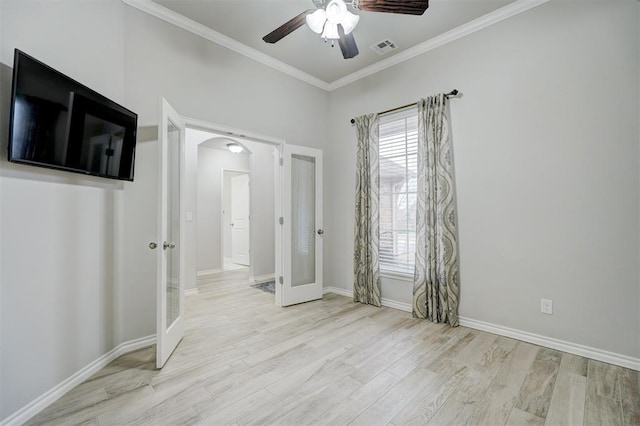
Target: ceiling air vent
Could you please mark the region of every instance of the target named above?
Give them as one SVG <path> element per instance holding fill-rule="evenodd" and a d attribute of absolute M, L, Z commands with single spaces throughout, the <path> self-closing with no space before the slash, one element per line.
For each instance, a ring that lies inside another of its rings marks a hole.
<path fill-rule="evenodd" d="M 388 53 L 393 50 L 397 49 L 398 47 L 395 43 L 388 39 L 386 39 L 381 41 L 370 46 L 374 51 L 381 55 L 384 55 Z"/>

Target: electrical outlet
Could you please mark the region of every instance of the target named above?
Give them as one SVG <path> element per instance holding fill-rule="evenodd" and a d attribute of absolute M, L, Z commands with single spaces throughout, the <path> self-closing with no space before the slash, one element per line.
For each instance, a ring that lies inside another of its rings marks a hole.
<path fill-rule="evenodd" d="M 541 311 L 542 313 L 552 315 L 553 313 L 553 304 L 552 300 L 548 299 L 541 299 Z"/>

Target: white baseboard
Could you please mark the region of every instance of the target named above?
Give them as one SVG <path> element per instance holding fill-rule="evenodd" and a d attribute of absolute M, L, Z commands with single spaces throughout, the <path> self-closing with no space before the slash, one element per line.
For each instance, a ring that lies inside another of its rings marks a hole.
<path fill-rule="evenodd" d="M 406 312 L 412 313 L 412 305 L 410 304 L 405 303 L 392 300 L 383 298 L 382 297 L 381 302 L 382 306 L 391 308 L 399 310 Z"/>
<path fill-rule="evenodd" d="M 185 296 L 197 295 L 199 292 L 198 288 L 196 287 L 197 288 L 185 289 Z"/>
<path fill-rule="evenodd" d="M 276 274 L 273 273 L 269 274 L 254 276 L 250 276 L 248 281 L 252 284 L 261 283 L 275 280 L 275 275 Z"/>
<path fill-rule="evenodd" d="M 327 287 L 323 287 L 323 294 L 334 293 L 332 294 L 337 294 L 343 296 L 350 297 L 348 298 L 353 298 L 353 293 L 351 290 L 347 290 L 339 287 L 329 286 Z"/>
<path fill-rule="evenodd" d="M 574 343 L 506 327 L 472 319 L 471 318 L 459 317 L 460 325 L 466 327 L 499 335 L 558 350 L 615 365 L 635 370 L 640 372 L 640 359 Z"/>
<path fill-rule="evenodd" d="M 223 270 L 219 268 L 218 269 L 214 269 L 208 270 L 197 271 L 197 277 L 202 277 L 210 275 L 217 274 L 223 272 Z"/>
<path fill-rule="evenodd" d="M 388 299 L 382 298 L 381 301 L 382 306 L 391 308 L 396 309 L 407 312 L 412 312 L 412 305 Z M 323 288 L 323 294 L 331 293 L 353 298 L 353 291 L 349 290 L 338 287 L 329 286 Z"/>
<path fill-rule="evenodd" d="M 130 352 L 156 344 L 156 336 L 153 335 L 121 343 L 121 344 L 92 362 L 62 382 L 52 388 L 5 419 L 0 422 L 0 424 L 5 426 L 22 425 L 37 414 L 75 387 L 83 382 L 111 362 L 120 356 Z"/>

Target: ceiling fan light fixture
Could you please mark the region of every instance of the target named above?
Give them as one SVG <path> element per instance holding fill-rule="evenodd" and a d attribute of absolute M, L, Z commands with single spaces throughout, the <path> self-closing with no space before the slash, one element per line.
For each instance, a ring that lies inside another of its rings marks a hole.
<path fill-rule="evenodd" d="M 325 9 L 317 9 L 316 11 L 306 16 L 306 22 L 310 29 L 317 34 L 321 34 L 323 31 L 324 25 L 327 19 Z"/>
<path fill-rule="evenodd" d="M 321 35 L 325 42 L 331 40 L 331 47 L 335 45 L 337 40 L 344 59 L 350 59 L 356 57 L 359 53 L 354 37 L 353 32 L 359 21 L 359 16 L 350 12 L 349 7 L 354 10 L 370 12 L 393 13 L 403 15 L 423 15 L 429 5 L 429 0 L 312 0 L 316 9 L 308 9 L 289 20 L 262 38 L 267 43 L 273 44 L 295 31 L 306 23 L 315 33 Z"/>
<path fill-rule="evenodd" d="M 229 151 L 233 153 L 239 153 L 243 151 L 243 147 L 239 144 L 234 142 L 230 143 L 229 143 L 226 145 Z"/>

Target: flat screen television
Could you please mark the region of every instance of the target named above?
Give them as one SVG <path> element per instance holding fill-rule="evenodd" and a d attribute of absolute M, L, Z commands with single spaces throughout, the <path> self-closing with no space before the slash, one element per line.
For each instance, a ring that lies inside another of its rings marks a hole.
<path fill-rule="evenodd" d="M 134 176 L 134 164 L 137 122 L 137 114 L 112 101 L 21 51 L 15 49 L 8 151 L 8 160 L 12 162 L 56 169 L 108 178 L 132 181 Z"/>

